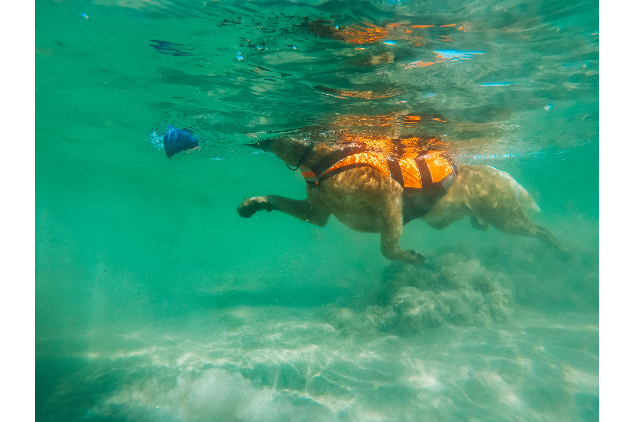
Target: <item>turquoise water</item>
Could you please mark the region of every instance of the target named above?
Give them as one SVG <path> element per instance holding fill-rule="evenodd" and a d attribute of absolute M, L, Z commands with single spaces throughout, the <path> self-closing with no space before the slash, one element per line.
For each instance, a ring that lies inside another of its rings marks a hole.
<path fill-rule="evenodd" d="M 45 421 L 596 421 L 599 409 L 599 183 L 599 2 L 479 1 L 181 1 L 143 0 L 35 1 L 35 267 L 36 419 Z M 322 229 L 277 213 L 260 213 L 248 220 L 234 212 L 244 198 L 272 193 L 298 199 L 305 197 L 305 182 L 272 155 L 243 146 L 248 142 L 306 126 L 361 123 L 368 132 L 389 129 L 445 139 L 460 163 L 491 165 L 514 176 L 536 200 L 542 210 L 533 220 L 553 231 L 574 257 L 564 261 L 537 240 L 474 230 L 467 219 L 438 232 L 419 220 L 406 225 L 400 242 L 404 249 L 416 249 L 428 259 L 424 269 L 392 263 L 381 255 L 378 235 L 353 232 L 333 218 Z M 200 140 L 200 149 L 167 158 L 159 141 L 170 126 L 190 129 Z M 368 29 L 383 28 L 383 38 L 367 39 Z M 408 114 L 421 117 L 410 125 L 394 123 Z M 365 28 L 365 43 L 354 43 Z M 348 30 L 349 38 L 332 34 Z"/>

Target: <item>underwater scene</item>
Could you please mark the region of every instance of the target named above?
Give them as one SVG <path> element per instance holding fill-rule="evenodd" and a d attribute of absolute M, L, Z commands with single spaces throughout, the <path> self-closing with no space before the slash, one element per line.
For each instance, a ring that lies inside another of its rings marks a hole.
<path fill-rule="evenodd" d="M 35 415 L 37 421 L 563 421 L 586 422 L 599 420 L 599 3 L 595 0 L 447 0 L 252 0 L 35 0 Z M 319 152 L 349 151 L 346 165 L 317 161 Z M 436 195 L 418 209 L 407 201 L 424 190 L 428 179 Z M 488 212 L 504 208 L 507 200 L 522 206 L 496 220 Z M 456 213 L 447 224 L 432 218 L 445 205 Z M 351 174 L 362 174 L 366 183 L 344 183 Z M 476 197 L 487 201 L 488 208 L 478 208 Z M 373 182 L 391 190 L 370 190 Z M 370 154 L 376 164 L 359 161 Z"/>

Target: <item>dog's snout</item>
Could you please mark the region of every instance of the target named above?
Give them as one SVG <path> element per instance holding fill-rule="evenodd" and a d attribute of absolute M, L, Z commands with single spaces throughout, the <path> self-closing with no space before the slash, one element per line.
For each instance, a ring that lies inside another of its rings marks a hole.
<path fill-rule="evenodd" d="M 267 140 L 263 140 L 256 143 L 246 144 L 248 146 L 265 151 L 270 151 L 270 149 L 272 141 L 271 139 L 265 139 Z"/>

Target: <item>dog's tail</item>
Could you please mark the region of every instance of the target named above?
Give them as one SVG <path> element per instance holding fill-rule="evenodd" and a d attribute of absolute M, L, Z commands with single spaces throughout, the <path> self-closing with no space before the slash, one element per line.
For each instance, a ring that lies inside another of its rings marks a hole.
<path fill-rule="evenodd" d="M 539 207 L 529 193 L 511 176 L 507 173 L 503 171 L 496 169 L 506 184 L 509 190 L 513 192 L 517 201 L 524 211 L 528 211 L 536 213 L 541 212 Z"/>

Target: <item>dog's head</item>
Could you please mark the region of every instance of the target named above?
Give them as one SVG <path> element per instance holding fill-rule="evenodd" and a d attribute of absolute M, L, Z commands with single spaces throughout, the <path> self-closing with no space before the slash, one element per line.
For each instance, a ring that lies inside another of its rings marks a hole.
<path fill-rule="evenodd" d="M 290 166 L 296 166 L 306 159 L 314 147 L 314 143 L 310 140 L 292 137 L 293 136 L 280 136 L 263 140 L 256 143 L 248 144 L 247 145 L 264 151 L 271 152 L 283 161 Z"/>

